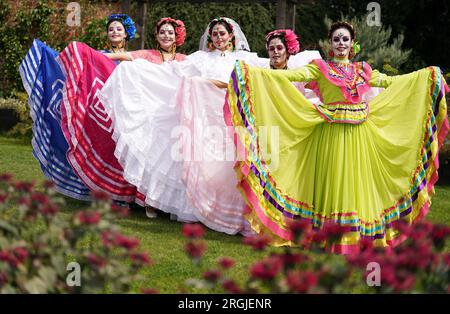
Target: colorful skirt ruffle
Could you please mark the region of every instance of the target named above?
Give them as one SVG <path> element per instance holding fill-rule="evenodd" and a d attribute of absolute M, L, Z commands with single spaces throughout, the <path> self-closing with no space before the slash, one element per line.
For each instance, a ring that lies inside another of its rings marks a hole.
<path fill-rule="evenodd" d="M 234 165 L 236 156 L 233 142 L 223 118 L 223 107 L 226 91 L 217 87 L 208 80 L 198 77 L 183 78 L 177 95 L 177 106 L 181 114 L 180 120 L 181 124 L 180 134 L 183 138 L 182 150 L 184 163 L 183 168 L 183 179 L 186 185 L 186 192 L 188 197 L 193 204 L 195 217 L 205 225 L 211 229 L 229 234 L 238 234 L 249 235 L 253 233 L 244 216 L 245 203 L 236 186 L 238 182 L 234 172 Z"/>
<path fill-rule="evenodd" d="M 146 203 L 161 210 L 176 216 L 179 221 L 198 221 L 193 214 L 193 206 L 187 198 L 185 185 L 182 180 L 183 162 L 174 157 L 172 150 L 177 147 L 178 140 L 172 136 L 172 132 L 179 124 L 179 114 L 176 109 L 175 98 L 180 78 L 173 70 L 170 64 L 156 65 L 141 58 L 131 62 L 123 62 L 119 65 L 103 87 L 100 93 L 100 97 L 113 121 L 113 138 L 116 142 L 115 153 L 124 170 L 124 176 L 126 180 L 136 186 L 138 191 L 144 195 Z"/>
<path fill-rule="evenodd" d="M 293 236 L 288 227 L 290 222 L 299 219 L 308 220 L 315 229 L 319 229 L 327 222 L 333 221 L 352 230 L 343 236 L 340 242 L 327 249 L 341 253 L 358 252 L 361 238 L 373 241 L 374 245 L 383 247 L 396 244 L 401 237 L 393 226 L 396 221 L 402 219 L 412 223 L 426 214 L 430 206 L 439 167 L 438 152 L 448 131 L 448 124 L 445 94 L 446 85 L 439 68 L 431 67 L 401 76 L 389 87 L 369 102 L 370 112 L 365 122 L 358 124 L 328 122 L 319 110 L 286 82 L 278 80 L 239 61 L 235 67 L 228 89 L 227 102 L 224 107 L 227 124 L 234 126 L 242 159 L 236 163 L 236 171 L 240 182 L 239 187 L 250 209 L 247 218 L 255 232 L 270 236 L 274 245 L 294 245 Z M 262 140 L 261 128 L 276 128 L 279 135 L 274 141 L 269 136 Z"/>
<path fill-rule="evenodd" d="M 28 102 L 33 123 L 32 128 L 33 136 L 32 140 L 33 154 L 38 161 L 45 176 L 55 184 L 55 189 L 66 196 L 81 200 L 90 200 L 90 191 L 83 182 L 73 170 L 66 156 L 69 146 L 63 134 L 61 127 L 61 109 L 62 91 L 66 78 L 56 60 L 58 53 L 35 38 L 30 49 L 20 65 L 19 70 L 24 87 L 29 96 Z"/>
<path fill-rule="evenodd" d="M 61 115 L 62 117 L 61 124 L 63 132 L 69 144 L 67 155 L 68 159 L 76 173 L 91 190 L 107 193 L 114 200 L 130 202 L 134 201 L 140 204 L 144 204 L 144 196 L 137 192 L 136 187 L 128 182 L 123 175 L 123 169 L 114 155 L 116 144 L 112 138 L 113 130 L 112 122 L 104 106 L 98 97 L 99 92 L 110 75 L 116 67 L 115 63 L 99 52 L 82 43 L 72 42 L 60 53 L 58 60 L 68 79 L 64 87 Z"/>

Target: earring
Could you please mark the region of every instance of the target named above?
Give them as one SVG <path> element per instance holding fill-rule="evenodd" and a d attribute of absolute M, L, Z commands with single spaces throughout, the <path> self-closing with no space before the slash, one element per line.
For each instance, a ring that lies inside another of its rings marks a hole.
<path fill-rule="evenodd" d="M 174 43 L 172 44 L 171 53 L 174 57 L 176 53 L 176 44 Z"/>
<path fill-rule="evenodd" d="M 352 59 L 355 55 L 354 49 L 352 46 L 349 53 L 349 59 Z"/>
<path fill-rule="evenodd" d="M 328 56 L 331 58 L 333 58 L 335 56 L 333 50 L 331 50 L 328 52 Z"/>
<path fill-rule="evenodd" d="M 232 52 L 233 48 L 233 44 L 234 43 L 230 42 L 228 44 L 228 50 L 231 50 Z"/>

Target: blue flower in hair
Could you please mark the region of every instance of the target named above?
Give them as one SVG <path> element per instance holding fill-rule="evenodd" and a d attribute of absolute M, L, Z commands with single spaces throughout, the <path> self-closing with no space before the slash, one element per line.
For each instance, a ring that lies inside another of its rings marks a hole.
<path fill-rule="evenodd" d="M 128 36 L 128 40 L 133 40 L 131 39 L 135 38 L 136 30 L 135 24 L 131 17 L 126 14 L 113 14 L 108 17 L 108 21 L 115 20 L 120 20 L 124 26 Z"/>

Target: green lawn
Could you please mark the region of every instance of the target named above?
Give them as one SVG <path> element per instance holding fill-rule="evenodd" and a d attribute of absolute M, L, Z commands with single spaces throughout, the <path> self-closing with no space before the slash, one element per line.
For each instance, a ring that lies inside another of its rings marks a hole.
<path fill-rule="evenodd" d="M 136 284 L 136 292 L 139 287 L 153 287 L 164 293 L 175 293 L 179 291 L 179 286 L 185 279 L 199 276 L 198 271 L 191 263 L 183 251 L 184 239 L 181 234 L 182 223 L 172 221 L 165 215 L 156 219 L 147 219 L 143 211 L 133 211 L 129 217 L 119 220 L 120 225 L 125 233 L 139 238 L 145 251 L 149 252 L 155 264 L 143 271 L 145 281 Z M 241 243 L 243 237 L 237 236 L 231 236 L 208 230 L 205 237 L 208 248 L 204 259 L 205 265 L 215 266 L 215 262 L 219 256 L 229 256 L 235 259 L 237 263 L 234 269 L 233 278 L 242 279 L 249 265 L 263 255 L 252 251 Z M 37 162 L 32 155 L 30 145 L 14 139 L 0 137 L 0 173 L 8 172 L 14 174 L 16 179 L 25 180 L 34 180 L 38 183 L 45 179 Z M 436 186 L 436 193 L 428 218 L 433 222 L 450 225 L 450 186 Z M 88 207 L 87 203 L 66 198 L 67 205 L 65 209 L 67 212 Z"/>

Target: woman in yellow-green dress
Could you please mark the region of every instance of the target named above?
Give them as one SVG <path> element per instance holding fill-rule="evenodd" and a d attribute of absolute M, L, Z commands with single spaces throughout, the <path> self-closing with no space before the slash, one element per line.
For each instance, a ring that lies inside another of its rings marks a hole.
<path fill-rule="evenodd" d="M 327 247 L 333 252 L 350 253 L 359 251 L 360 239 L 372 240 L 375 246 L 393 246 L 402 238 L 393 226 L 400 219 L 412 223 L 426 214 L 430 206 L 439 167 L 438 152 L 448 131 L 448 124 L 445 94 L 448 89 L 439 67 L 429 67 L 409 74 L 390 77 L 373 69 L 366 62 L 352 62 L 355 32 L 352 26 L 344 21 L 332 25 L 328 35 L 332 48 L 333 60 L 313 60 L 310 64 L 295 70 L 270 70 L 250 67 L 242 61 L 237 61 L 229 83 L 227 101 L 224 107 L 226 123 L 232 125 L 239 139 L 238 144 L 242 159 L 235 164 L 240 182 L 238 186 L 248 205 L 247 218 L 255 232 L 270 236 L 274 245 L 293 245 L 293 236 L 288 227 L 290 222 L 300 219 L 310 221 L 314 229 L 319 229 L 327 222 L 339 223 L 348 230 L 339 242 Z M 297 91 L 290 81 L 309 82 L 320 96 L 323 104 L 313 105 Z M 384 87 L 384 91 L 368 102 L 363 100 L 372 87 Z M 265 136 L 269 133 L 278 136 Z"/>

